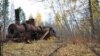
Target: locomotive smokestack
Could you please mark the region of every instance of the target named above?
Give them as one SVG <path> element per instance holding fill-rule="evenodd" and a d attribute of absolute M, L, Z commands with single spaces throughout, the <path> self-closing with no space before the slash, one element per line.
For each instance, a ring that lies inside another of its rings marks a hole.
<path fill-rule="evenodd" d="M 20 11 L 20 8 L 16 9 L 15 10 L 15 23 L 20 24 L 20 16 L 19 18 L 20 14 L 19 15 Z"/>

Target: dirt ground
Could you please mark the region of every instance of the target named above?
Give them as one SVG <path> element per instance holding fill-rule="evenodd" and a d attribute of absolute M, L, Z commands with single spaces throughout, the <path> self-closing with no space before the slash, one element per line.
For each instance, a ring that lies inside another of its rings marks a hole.
<path fill-rule="evenodd" d="M 86 45 L 82 44 L 78 43 L 80 44 L 70 43 L 64 43 L 64 44 L 61 42 L 56 41 L 58 40 L 37 40 L 39 41 L 34 41 L 30 44 L 22 43 L 15 43 L 9 42 L 11 43 L 5 43 L 3 46 L 3 55 L 6 56 L 98 56 L 100 53 L 100 45 L 98 44 L 93 44 L 95 43 L 90 44 L 89 43 L 87 47 Z M 88 47 L 89 46 L 95 47 L 94 49 L 96 50 L 96 53 L 92 49 Z"/>

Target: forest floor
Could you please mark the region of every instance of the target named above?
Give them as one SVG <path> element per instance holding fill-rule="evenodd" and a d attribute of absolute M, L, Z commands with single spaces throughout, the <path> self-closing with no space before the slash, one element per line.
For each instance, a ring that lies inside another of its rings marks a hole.
<path fill-rule="evenodd" d="M 22 43 L 12 43 L 14 42 L 5 43 L 3 46 L 3 55 L 6 56 L 99 56 L 100 54 L 100 44 L 93 43 L 89 43 L 86 45 L 82 43 L 76 43 L 66 42 L 64 43 L 57 40 L 53 40 L 55 39 L 51 40 L 42 40 L 34 41 L 30 44 Z"/>

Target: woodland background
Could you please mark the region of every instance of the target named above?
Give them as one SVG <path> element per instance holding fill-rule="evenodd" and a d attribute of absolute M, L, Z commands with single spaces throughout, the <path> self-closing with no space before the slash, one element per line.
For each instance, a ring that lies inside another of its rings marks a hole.
<path fill-rule="evenodd" d="M 96 45 L 92 42 L 96 41 L 96 43 L 100 43 L 100 0 L 36 0 L 36 2 L 39 2 L 44 3 L 45 9 L 50 9 L 52 13 L 49 13 L 47 17 L 48 17 L 47 21 L 43 22 L 42 20 L 43 20 L 41 13 L 39 11 L 36 15 L 36 17 L 34 17 L 36 21 L 36 25 L 41 25 L 48 26 L 48 25 L 54 28 L 57 34 L 57 37 L 56 38 L 60 40 L 65 42 L 65 41 L 69 42 L 66 40 L 70 39 L 74 40 L 73 41 L 73 43 L 81 43 L 79 46 L 81 50 L 81 48 L 83 48 L 82 51 L 85 50 L 84 52 L 84 54 L 86 54 L 86 50 L 84 49 L 87 49 L 83 46 L 84 45 L 80 46 L 82 43 L 80 42 L 83 41 L 85 45 L 86 44 L 87 44 L 86 42 L 91 42 L 95 47 Z M 0 0 L 0 24 L 1 32 L 3 33 L 2 37 L 4 38 L 2 39 L 6 39 L 7 29 L 10 24 L 15 22 L 14 7 L 14 3 L 10 4 L 9 0 Z M 31 48 L 33 46 L 34 48 L 37 46 L 40 47 L 33 51 L 37 51 L 36 53 L 34 52 L 36 55 L 38 52 L 37 50 L 38 49 L 42 52 L 41 48 L 40 46 L 44 47 L 44 50 L 47 46 L 48 48 L 51 46 L 55 46 L 54 49 L 58 46 L 60 46 L 52 42 L 42 41 L 43 42 L 39 41 L 41 42 L 34 42 L 34 43 L 32 46 L 30 43 L 30 46 L 26 44 L 24 44 L 24 46 L 26 45 L 26 46 Z M 77 46 L 76 48 L 77 45 L 69 44 L 68 43 L 67 47 L 62 48 L 61 50 L 63 49 L 63 50 L 73 48 L 70 50 L 75 50 L 73 51 L 77 52 L 79 51 L 74 51 L 80 49 Z M 25 49 L 26 51 L 26 47 L 20 46 L 23 44 L 21 43 L 17 44 L 14 44 L 12 45 L 13 50 L 17 52 L 16 48 L 19 48 L 19 49 L 18 49 L 21 53 L 25 53 L 24 52 L 19 50 L 21 48 L 23 47 L 23 49 L 23 50 Z M 25 16 L 23 9 L 21 9 L 23 12 L 21 15 L 21 22 L 24 22 L 26 20 Z M 8 44 L 4 46 L 4 50 L 12 50 L 10 45 Z M 18 46 L 14 49 L 13 46 L 17 46 L 16 45 L 19 45 L 19 47 Z M 4 51 L 5 54 L 10 54 L 5 52 L 7 51 Z M 68 52 L 72 53 L 70 52 L 74 53 L 75 52 L 69 51 Z M 58 55 L 60 51 L 59 49 Z M 65 51 L 61 51 L 61 53 L 63 52 Z M 53 49 L 52 47 L 50 50 Z M 41 55 L 44 53 L 40 54 L 42 53 L 39 54 Z M 44 42 L 45 44 L 45 45 L 43 44 Z M 14 54 L 16 55 L 17 54 L 13 53 Z M 10 8 L 11 10 L 8 9 Z M 11 55 L 13 56 L 12 53 Z M 10 0 L 12 1 L 14 0 Z M 32 16 L 31 14 L 30 16 Z M 31 50 L 33 49 L 29 49 Z M 28 50 L 27 52 L 29 52 Z M 39 56 L 38 54 L 37 56 Z M 62 56 L 64 56 L 63 54 Z M 69 56 L 71 56 L 70 54 Z M 95 56 L 94 54 L 93 56 Z M 54 44 L 51 44 L 52 43 Z M 50 43 L 50 46 L 49 45 Z M 9 48 L 6 48 L 7 47 Z"/>

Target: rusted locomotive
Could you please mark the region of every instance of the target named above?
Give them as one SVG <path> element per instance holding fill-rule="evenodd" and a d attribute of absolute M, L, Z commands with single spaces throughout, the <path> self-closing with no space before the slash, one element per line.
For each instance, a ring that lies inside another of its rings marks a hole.
<path fill-rule="evenodd" d="M 8 31 L 7 40 L 10 40 L 19 42 L 23 42 L 23 41 L 27 43 L 31 42 L 31 40 L 35 40 L 44 39 L 48 39 L 50 35 L 51 37 L 52 35 L 56 36 L 56 33 L 52 27 L 48 26 L 35 26 L 35 20 L 32 18 L 31 18 L 28 20 L 22 23 L 20 23 L 19 14 L 19 10 L 17 10 L 19 9 L 15 10 L 16 20 L 15 18 L 16 22 L 14 24 L 10 24 L 8 28 Z"/>

